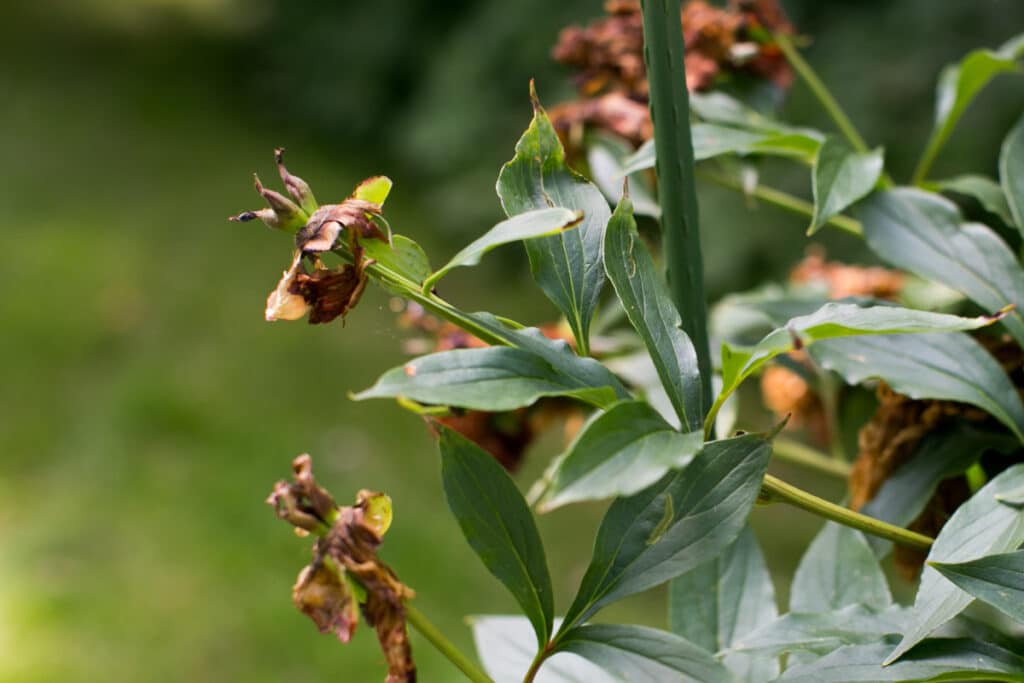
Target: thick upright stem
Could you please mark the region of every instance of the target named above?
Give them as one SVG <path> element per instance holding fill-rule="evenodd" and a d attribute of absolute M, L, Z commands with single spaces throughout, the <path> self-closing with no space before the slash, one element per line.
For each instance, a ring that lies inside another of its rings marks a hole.
<path fill-rule="evenodd" d="M 707 326 L 707 306 L 704 289 L 703 265 L 700 241 L 688 94 L 685 77 L 684 50 L 680 21 L 680 0 L 642 0 L 644 51 L 649 83 L 651 116 L 654 125 L 659 202 L 661 207 L 663 243 L 669 289 L 682 319 L 682 325 L 695 346 L 701 378 L 704 411 L 711 405 L 711 365 Z"/>

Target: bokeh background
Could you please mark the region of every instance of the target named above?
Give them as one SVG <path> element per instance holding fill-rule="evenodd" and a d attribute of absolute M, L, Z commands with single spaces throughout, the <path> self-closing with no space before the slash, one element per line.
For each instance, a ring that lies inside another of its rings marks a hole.
<path fill-rule="evenodd" d="M 365 487 L 389 492 L 397 513 L 383 555 L 419 594 L 417 604 L 464 648 L 472 647 L 464 615 L 513 611 L 513 603 L 470 552 L 445 508 L 434 446 L 418 418 L 386 402 L 352 403 L 346 398 L 402 359 L 400 336 L 383 292 L 371 291 L 345 327 L 263 322 L 263 303 L 289 258 L 288 238 L 255 225 L 227 223 L 226 216 L 258 205 L 249 174 L 273 178 L 272 149 L 286 145 L 291 169 L 310 181 L 321 200 L 340 200 L 362 177 L 385 172 L 397 182 L 387 208 L 395 229 L 415 237 L 438 262 L 502 217 L 493 182 L 530 116 L 526 83 L 534 77 L 543 100 L 551 105 L 571 94 L 567 73 L 547 57 L 561 26 L 600 15 L 599 1 L 395 0 L 361 3 L 326 0 L 11 0 L 0 4 L 0 548 L 0 681 L 375 681 L 383 679 L 382 659 L 367 628 L 347 648 L 318 633 L 290 604 L 290 586 L 310 546 L 275 519 L 262 500 L 296 453 L 311 452 L 321 481 L 342 499 Z M 784 0 L 798 29 L 814 38 L 806 53 L 872 144 L 883 144 L 896 177 L 907 175 L 929 130 L 937 70 L 975 46 L 995 46 L 1024 29 L 1024 5 L 1016 0 Z M 779 277 L 803 255 L 805 220 L 765 207 L 753 210 L 720 189 L 700 187 L 709 287 L 714 297 Z M 470 311 L 486 307 L 526 322 L 547 321 L 553 312 L 530 282 L 521 249 L 507 248 L 447 280 L 446 296 Z M 933 175 L 971 171 L 994 175 L 999 140 L 1024 107 L 1021 81 L 1002 78 L 972 107 L 937 164 Z M 585 568 L 601 505 L 563 510 L 541 520 L 562 608 Z M 781 595 L 798 554 L 819 523 L 802 513 L 771 508 L 753 514 Z M 655 591 L 609 610 L 607 617 L 660 625 L 662 596 Z M 807 91 L 797 84 L 784 109 L 789 121 L 829 128 Z M 458 674 L 414 634 L 422 681 L 460 681 Z M 774 185 L 808 196 L 807 172 L 779 164 L 763 169 Z M 858 244 L 822 233 L 831 254 L 851 260 L 866 259 Z M 555 433 L 536 447 L 523 481 L 541 469 L 559 439 Z M 841 498 L 842 484 L 785 473 L 825 496 Z"/>

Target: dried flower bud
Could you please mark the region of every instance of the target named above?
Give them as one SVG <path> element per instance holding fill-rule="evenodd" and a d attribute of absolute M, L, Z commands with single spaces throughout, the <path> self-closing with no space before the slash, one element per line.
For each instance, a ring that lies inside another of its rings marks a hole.
<path fill-rule="evenodd" d="M 381 208 L 379 204 L 360 199 L 349 198 L 338 204 L 322 206 L 313 213 L 306 224 L 296 235 L 296 246 L 306 253 L 322 253 L 334 249 L 343 229 L 347 228 L 355 231 L 358 236 L 363 238 L 386 239 L 385 235 L 373 218 L 381 216 Z"/>
<path fill-rule="evenodd" d="M 296 232 L 306 225 L 308 215 L 299 206 L 280 193 L 264 187 L 258 176 L 254 174 L 254 181 L 257 192 L 266 200 L 271 208 L 243 212 L 228 219 L 235 222 L 246 222 L 258 218 L 270 227 L 290 232 Z"/>
<path fill-rule="evenodd" d="M 307 214 L 311 214 L 316 211 L 318 205 L 314 196 L 308 184 L 302 179 L 289 173 L 283 162 L 283 148 L 279 148 L 275 150 L 275 158 L 281 179 L 285 187 L 289 194 L 295 201 Z"/>

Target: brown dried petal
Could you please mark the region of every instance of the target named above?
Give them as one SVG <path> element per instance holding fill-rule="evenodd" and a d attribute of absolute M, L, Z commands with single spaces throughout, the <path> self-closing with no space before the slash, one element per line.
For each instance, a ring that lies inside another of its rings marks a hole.
<path fill-rule="evenodd" d="M 279 320 L 296 320 L 304 316 L 312 308 L 302 295 L 295 291 L 299 272 L 300 272 L 302 255 L 301 251 L 296 251 L 290 268 L 283 273 L 282 277 L 274 291 L 268 296 L 265 313 L 265 319 L 272 322 Z"/>
<path fill-rule="evenodd" d="M 358 623 L 359 614 L 357 605 L 347 583 L 334 571 L 325 566 L 321 560 L 318 559 L 301 571 L 293 588 L 292 595 L 295 606 L 316 624 L 321 633 L 334 633 L 342 643 L 348 643 Z"/>
<path fill-rule="evenodd" d="M 347 228 L 355 231 L 361 238 L 386 239 L 385 235 L 372 217 L 381 215 L 381 206 L 364 200 L 349 198 L 338 204 L 322 206 L 314 212 L 307 223 L 296 235 L 296 246 L 306 253 L 317 253 L 329 251 L 334 248 L 342 229 Z"/>
<path fill-rule="evenodd" d="M 366 279 L 360 267 L 346 264 L 335 269 L 318 269 L 309 275 L 302 273 L 298 274 L 293 290 L 302 296 L 311 308 L 309 319 L 310 324 L 328 323 L 339 316 L 343 316 L 357 304 L 365 288 Z"/>

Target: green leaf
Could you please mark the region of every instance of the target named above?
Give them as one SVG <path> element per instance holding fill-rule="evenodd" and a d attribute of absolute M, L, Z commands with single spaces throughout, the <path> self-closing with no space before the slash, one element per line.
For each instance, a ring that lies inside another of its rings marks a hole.
<path fill-rule="evenodd" d="M 721 357 L 723 387 L 709 414 L 709 421 L 714 415 L 718 408 L 744 380 L 756 372 L 774 357 L 827 339 L 867 335 L 890 335 L 900 333 L 918 333 L 975 329 L 992 323 L 998 318 L 986 316 L 968 318 L 890 306 L 861 306 L 856 304 L 829 302 L 813 313 L 791 319 L 786 325 L 771 332 L 752 348 L 735 348 L 723 343 Z"/>
<path fill-rule="evenodd" d="M 821 136 L 811 131 L 785 130 L 749 130 L 711 123 L 697 123 L 692 125 L 692 136 L 695 161 L 701 161 L 728 154 L 782 156 L 811 163 L 821 144 Z M 624 160 L 623 175 L 655 167 L 656 155 L 654 140 L 649 140 L 641 145 L 634 154 Z"/>
<path fill-rule="evenodd" d="M 491 573 L 502 582 L 515 598 L 533 626 L 539 647 L 545 646 L 552 631 L 553 615 L 553 594 L 542 543 L 531 513 L 524 499 L 509 476 L 493 457 L 459 434 L 439 425 L 442 466 L 442 479 L 449 506 L 470 545 Z"/>
<path fill-rule="evenodd" d="M 586 135 L 584 142 L 589 170 L 593 181 L 612 204 L 616 205 L 622 199 L 624 186 L 622 169 L 626 160 L 633 152 L 632 144 L 621 138 L 601 131 L 595 131 Z M 627 176 L 630 196 L 633 203 L 635 214 L 660 218 L 661 210 L 653 193 L 652 184 L 648 175 L 639 172 Z"/>
<path fill-rule="evenodd" d="M 489 347 L 476 349 L 461 349 L 436 353 L 420 357 L 384 373 L 373 386 L 353 396 L 354 400 L 374 398 L 406 398 L 422 403 L 453 406 L 475 410 L 502 411 L 529 405 L 544 397 L 568 396 L 599 406 L 609 406 L 615 399 L 615 392 L 608 386 L 596 387 L 581 383 L 574 378 L 560 373 L 540 356 L 519 348 L 503 347 Z"/>
<path fill-rule="evenodd" d="M 1002 203 L 1007 205 L 1007 210 L 1012 216 L 1012 220 L 1005 220 L 1008 224 L 1017 226 L 1020 230 L 1024 231 L 1024 116 L 1007 135 L 1002 145 L 999 161 L 999 170 L 1002 187 L 1005 196 Z"/>
<path fill-rule="evenodd" d="M 604 254 L 606 272 L 622 304 L 628 318 L 643 340 L 653 360 L 659 377 L 685 430 L 700 430 L 703 417 L 700 377 L 696 352 L 693 343 L 683 330 L 680 316 L 637 231 L 630 200 L 624 197 L 615 210 L 606 230 Z"/>
<path fill-rule="evenodd" d="M 880 177 L 883 169 L 883 153 L 881 148 L 865 153 L 857 153 L 843 139 L 829 135 L 821 145 L 815 159 L 812 180 L 814 203 L 814 213 L 807 235 L 814 234 L 831 218 L 868 194 L 874 188 Z"/>
<path fill-rule="evenodd" d="M 927 433 L 910 458 L 889 475 L 872 499 L 860 509 L 862 513 L 900 527 L 907 527 L 919 515 L 933 495 L 939 483 L 946 479 L 962 474 L 987 451 L 994 450 L 1005 454 L 1020 448 L 1019 441 L 1011 435 L 1003 432 L 996 433 L 982 430 L 967 422 L 959 421 L 950 427 Z M 889 541 L 872 537 L 867 540 L 879 558 L 887 553 L 893 544 Z"/>
<path fill-rule="evenodd" d="M 408 237 L 398 234 L 393 234 L 390 245 L 385 241 L 377 239 L 370 239 L 360 240 L 360 244 L 363 248 L 365 257 L 371 259 L 394 273 L 419 285 L 430 275 L 432 270 L 427 257 L 421 246 Z M 397 292 L 402 294 L 405 290 Z"/>
<path fill-rule="evenodd" d="M 846 645 L 877 643 L 884 635 L 901 633 L 904 621 L 904 609 L 896 606 L 880 611 L 873 610 L 860 605 L 850 605 L 839 610 L 814 613 L 790 612 L 739 639 L 729 650 L 734 653 L 758 654 L 764 657 L 777 657 L 783 654 L 796 652 L 823 655 Z"/>
<path fill-rule="evenodd" d="M 732 545 L 716 558 L 672 580 L 669 589 L 669 623 L 672 631 L 712 653 L 735 648 L 737 642 L 774 621 L 777 615 L 774 588 L 762 552 L 752 531 L 747 527 Z M 774 655 L 731 653 L 724 656 L 723 663 L 739 680 L 754 683 L 769 680 L 779 674 L 779 664 Z"/>
<path fill-rule="evenodd" d="M 928 184 L 928 189 L 935 189 L 948 193 L 953 193 L 975 198 L 985 211 L 996 215 L 1009 226 L 1018 225 L 1011 213 L 1011 208 L 1007 201 L 1007 197 L 998 183 L 988 177 L 972 174 L 965 174 L 944 180 L 937 181 Z"/>
<path fill-rule="evenodd" d="M 712 91 L 706 93 L 690 92 L 690 108 L 702 121 L 755 131 L 782 133 L 787 132 L 804 132 L 821 137 L 819 133 L 793 127 L 763 115 L 737 99 L 720 91 Z"/>
<path fill-rule="evenodd" d="M 1024 320 L 1019 309 L 1024 303 L 1024 273 L 1009 248 L 991 229 L 979 224 L 962 224 L 955 204 L 935 194 L 907 187 L 875 193 L 861 204 L 861 218 L 865 239 L 872 250 L 889 263 L 925 278 L 936 281 L 960 292 L 987 310 L 996 311 L 1010 304 L 1018 306 L 1001 321 L 1013 337 L 1024 345 Z"/>
<path fill-rule="evenodd" d="M 643 626 L 608 624 L 591 624 L 571 628 L 556 641 L 558 651 L 575 653 L 599 665 L 623 680 L 636 681 L 678 680 L 676 673 L 703 683 L 728 683 L 733 680 L 728 670 L 709 653 L 675 634 Z"/>
<path fill-rule="evenodd" d="M 557 459 L 549 477 L 549 483 L 540 502 L 540 509 L 545 512 L 570 503 L 633 494 L 660 480 L 669 470 L 685 468 L 703 445 L 703 432 L 680 433 L 671 427 L 648 403 L 640 401 L 628 401 L 615 404 L 605 412 L 597 414 L 585 426 L 564 454 Z"/>
<path fill-rule="evenodd" d="M 632 497 L 617 499 L 608 510 L 599 529 L 592 559 L 573 604 L 567 613 L 566 624 L 573 625 L 588 618 L 607 604 L 662 583 L 711 560 L 737 537 L 757 496 L 771 451 L 769 442 L 763 435 L 749 434 L 740 437 L 709 443 L 686 469 L 668 475 L 656 484 Z"/>
<path fill-rule="evenodd" d="M 1024 551 L 984 556 L 972 561 L 957 563 L 932 562 L 929 564 L 962 589 L 997 608 L 1016 621 L 1024 625 Z"/>
<path fill-rule="evenodd" d="M 1024 511 L 1000 504 L 995 498 L 1024 484 L 1024 464 L 1018 464 L 1000 473 L 956 510 L 940 531 L 927 557 L 927 562 L 953 564 L 976 559 L 982 556 L 1016 549 L 1024 539 Z M 945 579 L 932 566 L 926 566 L 923 571 L 907 629 L 901 642 L 886 660 L 887 664 L 895 661 L 934 630 L 958 614 L 973 601 L 973 597 Z"/>
<path fill-rule="evenodd" d="M 532 122 L 515 147 L 515 157 L 504 165 L 499 175 L 496 188 L 504 209 L 510 217 L 530 210 L 558 206 L 583 211 L 584 217 L 578 229 L 526 242 L 533 276 L 545 294 L 565 315 L 575 336 L 582 355 L 587 355 L 590 322 L 598 302 L 604 279 L 602 256 L 604 232 L 610 213 L 609 206 L 598 188 L 566 165 L 564 150 L 546 113 L 537 100 L 531 86 L 534 114 Z"/>
<path fill-rule="evenodd" d="M 1024 681 L 1024 658 L 990 643 L 957 638 L 953 639 L 934 639 L 923 642 L 912 650 L 899 662 L 883 667 L 880 663 L 892 645 L 887 643 L 843 647 L 811 663 L 791 668 L 777 681 L 788 683 L 921 683 L 935 681 Z"/>
<path fill-rule="evenodd" d="M 802 558 L 794 576 L 790 594 L 790 611 L 795 612 L 829 612 L 857 604 L 881 611 L 893 603 L 884 573 L 861 532 L 829 521 L 813 540 Z"/>
<path fill-rule="evenodd" d="M 998 362 L 976 341 L 967 334 L 948 333 L 944 334 L 898 335 L 829 340 L 810 348 L 810 354 L 821 367 L 840 373 L 849 384 L 858 384 L 868 379 L 883 379 L 896 391 L 915 399 L 930 399 L 959 401 L 979 407 L 992 415 L 1005 425 L 1020 439 L 1024 439 L 1024 406 L 1014 386 Z"/>
<path fill-rule="evenodd" d="M 978 93 L 998 74 L 1020 70 L 1016 60 L 1024 53 L 1024 35 L 1012 39 L 997 50 L 979 49 L 968 53 L 959 63 L 949 65 L 941 72 L 937 86 L 936 101 L 935 126 L 929 146 L 941 147 L 950 134 L 964 112 Z"/>
<path fill-rule="evenodd" d="M 496 683 L 521 683 L 536 654 L 536 641 L 531 625 L 524 616 L 487 615 L 470 617 L 477 652 L 484 669 Z M 596 665 L 577 655 L 567 652 L 559 652 L 546 659 L 533 683 L 625 683 Z M 561 620 L 555 619 L 555 628 Z"/>
<path fill-rule="evenodd" d="M 454 268 L 477 265 L 485 253 L 501 245 L 559 234 L 566 229 L 576 226 L 582 219 L 582 212 L 561 208 L 548 208 L 528 211 L 514 216 L 499 223 L 486 233 L 456 254 L 447 264 L 436 271 L 423 284 L 423 289 L 428 290 L 450 271 Z"/>

